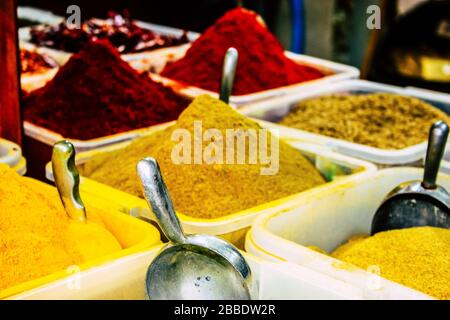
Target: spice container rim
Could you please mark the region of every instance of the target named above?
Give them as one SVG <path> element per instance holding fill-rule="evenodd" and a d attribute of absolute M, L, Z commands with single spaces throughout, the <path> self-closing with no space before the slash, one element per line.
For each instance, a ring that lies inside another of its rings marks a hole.
<path fill-rule="evenodd" d="M 296 90 L 303 90 L 336 82 L 359 77 L 360 71 L 355 67 L 324 59 L 296 53 L 289 51 L 285 51 L 285 55 L 290 59 L 299 64 L 308 65 L 325 72 L 325 77 L 318 79 L 303 82 L 253 93 L 242 95 L 230 95 L 230 102 L 236 105 L 244 105 L 253 102 L 284 95 L 290 94 Z M 219 97 L 217 93 L 187 84 L 156 74 L 152 74 L 153 79 L 173 87 L 173 89 L 193 98 L 202 94 L 208 94 L 214 97 Z M 167 52 L 173 52 L 173 56 L 181 58 L 192 44 L 184 44 L 182 45 L 168 48 Z"/>
<path fill-rule="evenodd" d="M 35 49 L 39 52 L 44 53 L 56 60 L 61 65 L 71 57 L 72 53 L 48 47 L 38 45 L 30 42 L 30 33 L 31 27 L 21 27 L 18 31 L 20 46 L 24 48 Z M 183 34 L 185 30 L 164 25 L 162 25 L 146 22 L 133 19 L 134 22 L 140 27 L 154 32 L 161 35 L 174 36 L 179 36 Z M 164 47 L 162 48 L 135 53 L 121 54 L 122 59 L 129 62 L 129 61 L 141 59 L 145 58 L 149 60 L 154 52 L 164 52 L 164 49 L 168 49 L 173 47 Z M 200 34 L 194 31 L 186 30 L 187 36 L 191 42 L 198 38 Z M 58 23 L 64 21 L 64 17 L 58 16 L 54 16 L 60 19 Z M 32 26 L 37 27 L 47 25 L 45 24 Z M 97 20 L 102 21 L 102 19 L 95 19 Z"/>
<path fill-rule="evenodd" d="M 409 167 L 399 167 L 379 170 L 364 180 L 355 181 L 347 190 L 338 187 L 330 188 L 318 195 L 313 197 L 306 195 L 298 199 L 298 204 L 290 210 L 276 213 L 268 213 L 260 216 L 253 222 L 251 231 L 247 234 L 245 249 L 252 253 L 267 259 L 289 261 L 317 271 L 355 286 L 366 290 L 365 294 L 368 298 L 381 299 L 389 298 L 400 299 L 406 298 L 419 299 L 435 299 L 424 293 L 397 283 L 379 276 L 381 283 L 380 290 L 367 290 L 367 283 L 373 278 L 373 274 L 358 267 L 310 249 L 305 245 L 314 245 L 326 250 L 333 250 L 343 242 L 353 235 L 369 232 L 373 212 L 362 218 L 363 213 L 359 213 L 358 204 L 348 202 L 348 198 L 353 194 L 357 194 L 361 203 L 374 198 L 375 188 L 384 188 L 387 192 L 401 181 L 420 180 L 423 173 L 422 169 Z M 308 223 L 303 226 L 314 231 L 316 239 L 326 242 L 327 237 L 344 239 L 332 244 L 332 248 L 324 248 L 325 244 L 320 245 L 313 240 L 305 240 L 309 235 L 301 235 L 302 244 L 287 238 L 290 228 L 295 227 L 298 232 L 302 232 L 302 228 L 298 229 L 299 223 Z M 450 176 L 441 174 L 438 179 L 450 185 Z M 327 215 L 330 219 L 328 224 L 333 224 L 333 231 L 322 224 Z M 345 225 L 346 231 L 336 229 L 339 225 L 338 218 L 342 227 Z M 371 206 L 377 207 L 379 203 L 372 203 Z M 363 195 L 360 190 L 364 190 Z M 314 216 L 317 220 L 312 220 Z M 360 224 L 365 224 L 362 228 Z"/>
<path fill-rule="evenodd" d="M 362 179 L 371 173 L 377 170 L 376 166 L 368 162 L 336 153 L 324 148 L 319 148 L 315 145 L 296 141 L 286 141 L 304 153 L 308 153 L 326 161 L 332 161 L 336 164 L 344 166 L 348 169 L 358 169 L 358 171 L 346 176 L 341 180 L 328 182 L 323 185 L 295 194 L 235 213 L 218 218 L 212 219 L 196 218 L 177 213 L 181 221 L 186 232 L 191 233 L 207 233 L 215 235 L 224 234 L 242 229 L 251 225 L 253 218 L 263 212 L 269 212 L 285 210 L 295 203 L 300 194 L 309 193 L 313 194 L 322 192 L 323 188 L 327 189 L 332 185 L 348 184 L 352 181 L 356 181 Z M 119 203 L 132 204 L 132 206 L 121 205 L 123 211 L 125 211 L 134 216 L 143 216 L 150 219 L 154 219 L 146 201 L 136 196 L 127 193 L 102 183 L 97 182 L 87 177 L 81 177 L 81 181 L 80 188 L 86 192 L 101 198 L 106 201 L 115 201 L 120 205 Z M 94 156 L 101 153 L 113 151 L 121 149 L 128 145 L 132 141 L 127 141 L 121 143 L 90 151 L 79 153 L 76 158 L 77 163 L 84 163 Z M 46 176 L 48 180 L 53 180 L 51 165 L 49 162 L 46 166 Z"/>
<path fill-rule="evenodd" d="M 101 219 L 106 225 L 110 222 L 115 221 L 119 221 L 121 226 L 126 225 L 132 227 L 134 234 L 134 240 L 126 240 L 128 242 L 135 242 L 123 248 L 119 251 L 87 261 L 78 266 L 80 271 L 87 270 L 96 267 L 106 265 L 114 261 L 118 261 L 127 256 L 147 250 L 161 243 L 159 231 L 153 226 L 145 222 L 135 219 L 123 214 L 115 207 L 108 203 L 94 197 L 82 191 L 84 200 L 86 204 L 91 204 L 91 208 L 99 215 Z M 6 288 L 0 291 L 0 299 L 2 299 L 24 293 L 42 286 L 49 285 L 56 281 L 70 276 L 65 269 L 56 272 Z M 107 228 L 119 242 L 125 241 L 126 235 L 118 228 L 114 228 L 114 230 L 110 230 L 111 226 Z M 33 179 L 36 183 L 40 185 L 43 190 L 53 190 L 53 187 L 43 182 Z"/>
<path fill-rule="evenodd" d="M 25 120 L 24 123 L 24 129 L 25 135 L 50 146 L 63 139 L 70 141 L 74 146 L 78 152 L 81 152 L 106 146 L 126 141 L 135 139 L 143 135 L 151 133 L 156 130 L 162 129 L 174 123 L 174 121 L 167 122 L 132 130 L 92 139 L 86 140 L 82 140 L 67 138 L 64 137 L 60 134 Z"/>
<path fill-rule="evenodd" d="M 427 143 L 426 139 L 421 143 L 397 150 L 383 149 L 335 138 L 285 126 L 272 122 L 260 120 L 260 122 L 263 126 L 276 129 L 280 132 L 280 136 L 284 138 L 315 143 L 328 147 L 337 152 L 345 154 L 378 164 L 387 165 L 403 165 L 416 162 L 422 159 L 425 154 Z M 304 100 L 346 91 L 359 90 L 371 92 L 384 92 L 397 94 L 414 97 L 430 103 L 441 103 L 450 104 L 450 100 L 443 99 L 441 94 L 432 92 L 425 94 L 419 91 L 414 90 L 412 91 L 405 88 L 363 80 L 345 80 L 345 81 L 334 83 L 324 87 L 315 87 L 307 91 L 300 91 L 281 97 L 275 97 L 262 102 L 256 102 L 242 107 L 239 111 L 243 114 L 249 117 L 261 117 L 267 112 L 279 111 L 288 108 L 292 105 Z"/>
<path fill-rule="evenodd" d="M 7 298 L 12 300 L 49 299 L 96 299 L 145 299 L 144 289 L 145 273 L 149 263 L 153 260 L 164 245 L 160 245 L 144 252 L 131 255 L 107 265 L 83 271 L 79 275 L 79 283 L 83 290 L 77 290 L 69 289 L 71 284 L 70 279 L 62 279 L 48 285 Z M 331 277 L 326 277 L 313 271 L 288 262 L 271 262 L 243 251 L 242 254 L 250 265 L 252 271 L 255 290 L 259 299 L 361 299 L 356 289 Z M 102 274 L 108 274 L 111 281 L 101 282 Z M 291 290 L 286 290 L 288 283 Z"/>

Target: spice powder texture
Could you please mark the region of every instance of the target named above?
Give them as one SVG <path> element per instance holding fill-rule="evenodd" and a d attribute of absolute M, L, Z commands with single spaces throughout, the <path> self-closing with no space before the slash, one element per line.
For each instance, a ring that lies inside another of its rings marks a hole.
<path fill-rule="evenodd" d="M 63 270 L 72 265 L 78 265 L 90 260 L 101 257 L 113 252 L 121 250 L 121 246 L 114 236 L 106 229 L 97 214 L 88 208 L 88 223 L 82 223 L 71 221 L 66 215 L 56 190 L 51 188 L 52 192 L 46 192 L 42 185 L 34 180 L 20 176 L 6 165 L 0 163 L 0 290 L 59 271 Z"/>
<path fill-rule="evenodd" d="M 267 202 L 285 197 L 325 183 L 324 179 L 316 168 L 297 150 L 282 141 L 279 142 L 279 172 L 274 175 L 261 175 L 260 169 L 267 166 L 260 163 L 250 164 L 194 164 L 192 157 L 192 164 L 174 164 L 171 157 L 172 150 L 179 142 L 172 141 L 171 136 L 176 129 L 187 129 L 193 137 L 194 121 L 202 121 L 203 130 L 211 128 L 219 130 L 225 138 L 226 129 L 261 129 L 257 123 L 239 114 L 225 103 L 206 95 L 196 98 L 180 116 L 176 124 L 164 130 L 136 140 L 122 150 L 98 155 L 80 167 L 81 173 L 93 179 L 142 198 L 141 185 L 136 173 L 136 163 L 147 155 L 156 158 L 160 165 L 163 177 L 167 185 L 176 210 L 180 213 L 193 217 L 210 219 L 229 215 Z M 272 151 L 270 144 L 266 146 L 269 156 Z M 224 143 L 225 148 L 237 147 L 228 145 Z M 272 139 L 269 132 L 268 143 Z"/>
<path fill-rule="evenodd" d="M 123 61 L 115 48 L 106 40 L 91 41 L 78 53 L 72 55 L 70 59 L 45 86 L 34 91 L 24 97 L 24 116 L 25 120 L 56 132 L 67 138 L 86 140 L 110 135 L 175 120 L 184 108 L 188 105 L 189 101 L 175 94 L 172 89 L 150 79 L 147 74 L 140 74 Z"/>
<path fill-rule="evenodd" d="M 415 145 L 426 141 L 430 127 L 435 121 L 442 120 L 450 124 L 448 115 L 433 106 L 418 99 L 394 94 L 376 93 L 378 94 L 328 96 L 312 99 L 301 102 L 279 122 L 280 124 L 302 130 L 373 147 L 384 149 L 400 149 Z"/>
<path fill-rule="evenodd" d="M 450 229 L 430 227 L 416 227 L 406 229 L 386 231 L 378 233 L 370 237 L 357 237 L 340 246 L 332 253 L 333 257 L 366 269 L 373 265 L 380 267 L 381 276 L 388 279 L 425 293 L 439 299 L 450 299 Z"/>
<path fill-rule="evenodd" d="M 256 13 L 241 8 L 237 8 L 228 12 L 202 34 L 190 47 L 183 58 L 166 66 L 162 72 L 163 76 L 191 85 L 215 92 L 219 91 L 222 68 L 224 56 L 228 48 L 232 47 L 236 48 L 239 54 L 235 79 L 232 94 L 237 95 L 242 95 L 317 79 L 326 76 L 323 72 L 311 66 L 297 63 L 287 57 L 281 44 L 260 21 Z"/>

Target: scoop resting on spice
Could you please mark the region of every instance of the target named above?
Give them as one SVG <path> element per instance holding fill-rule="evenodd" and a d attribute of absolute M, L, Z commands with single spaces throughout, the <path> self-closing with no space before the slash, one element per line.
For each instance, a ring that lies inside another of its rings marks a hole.
<path fill-rule="evenodd" d="M 371 94 L 332 96 L 326 96 L 302 101 L 295 107 L 281 120 L 279 124 L 298 129 L 377 148 L 386 149 L 401 149 L 425 142 L 431 125 L 438 120 L 442 120 L 450 124 L 448 115 L 433 106 L 418 99 L 394 94 L 380 93 Z"/>
<path fill-rule="evenodd" d="M 96 258 L 121 250 L 121 246 L 115 237 L 106 229 L 97 211 L 87 206 L 87 224 L 74 221 L 67 216 L 55 189 L 29 178 L 21 177 L 6 165 L 0 164 L 0 269 L 0 290 L 63 270 L 72 265 L 78 265 Z"/>
<path fill-rule="evenodd" d="M 446 228 L 450 228 L 450 195 L 445 188 L 436 184 L 437 177 L 441 162 L 445 149 L 449 132 L 448 125 L 441 121 L 438 121 L 431 126 L 430 131 L 427 151 L 424 172 L 423 181 L 411 181 L 400 184 L 389 193 L 374 215 L 372 223 L 372 234 L 382 231 L 422 226 L 428 226 Z"/>
<path fill-rule="evenodd" d="M 137 139 L 128 146 L 116 152 L 101 154 L 80 166 L 81 174 L 99 182 L 106 184 L 134 195 L 142 197 L 140 182 L 135 172 L 135 164 L 141 159 L 148 156 L 157 159 L 175 206 L 179 213 L 198 218 L 218 218 L 297 193 L 325 183 L 324 179 L 319 172 L 300 152 L 262 128 L 255 122 L 243 116 L 224 103 L 207 95 L 203 95 L 196 98 L 177 120 L 176 124 L 149 136 Z M 251 130 L 262 139 L 266 133 L 266 144 L 261 144 L 254 155 L 260 151 L 267 154 L 267 160 L 259 158 L 254 164 L 249 163 L 249 147 L 245 147 L 245 162 L 241 164 L 235 163 L 238 152 L 237 143 L 231 144 L 226 143 L 227 130 L 243 134 Z M 213 145 L 217 147 L 219 159 L 223 159 L 222 163 L 207 163 L 202 155 L 213 149 Z M 192 152 L 175 161 L 171 158 L 173 154 L 177 155 L 184 140 Z M 213 143 L 202 142 L 204 133 L 209 134 L 209 138 Z M 227 154 L 233 154 L 233 163 L 227 163 L 225 158 Z M 261 174 L 262 170 L 274 168 L 273 174 Z M 212 136 L 218 137 L 211 140 Z"/>

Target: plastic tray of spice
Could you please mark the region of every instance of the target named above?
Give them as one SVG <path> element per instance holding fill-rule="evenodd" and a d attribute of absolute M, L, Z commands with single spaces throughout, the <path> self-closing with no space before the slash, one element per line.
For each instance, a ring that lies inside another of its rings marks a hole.
<path fill-rule="evenodd" d="M 56 77 L 44 87 L 26 95 L 23 100 L 24 106 L 24 124 L 25 134 L 33 139 L 48 145 L 52 145 L 56 142 L 64 138 L 71 140 L 78 151 L 83 151 L 134 138 L 155 127 L 158 128 L 158 124 L 172 120 L 188 105 L 189 99 L 178 94 L 172 90 L 141 75 L 123 61 L 115 50 L 107 41 L 97 41 L 90 43 L 82 50 L 71 58 L 58 72 Z M 74 81 L 78 83 L 77 88 L 67 84 Z"/>
<path fill-rule="evenodd" d="M 356 68 L 338 63 L 318 58 L 286 51 L 286 56 L 299 64 L 311 66 L 321 71 L 326 74 L 324 78 L 287 86 L 239 96 L 233 95 L 229 98 L 231 103 L 239 106 L 276 96 L 280 96 L 293 93 L 298 90 L 308 91 L 317 87 L 325 86 L 331 83 L 348 79 L 353 79 L 359 77 L 359 72 Z M 161 71 L 167 63 L 174 62 L 184 56 L 185 52 L 189 49 L 190 45 L 188 44 L 174 48 L 168 48 L 161 52 L 154 52 L 156 62 L 145 65 L 139 66 L 139 62 L 136 62 L 134 66 L 139 69 L 148 69 L 152 71 Z M 170 86 L 182 94 L 193 98 L 202 94 L 209 94 L 215 97 L 219 97 L 217 93 L 196 87 L 190 86 L 162 76 L 158 74 L 152 74 L 151 77 L 155 80 Z"/>
<path fill-rule="evenodd" d="M 219 81 L 222 70 L 224 52 L 229 48 L 234 46 L 239 54 L 236 75 L 230 101 L 237 105 L 243 104 L 273 96 L 286 94 L 297 88 L 305 88 L 310 85 L 318 85 L 345 79 L 358 77 L 359 72 L 356 68 L 325 60 L 287 52 L 273 34 L 269 31 L 260 17 L 254 12 L 241 8 L 237 8 L 227 12 L 221 17 L 200 36 L 193 43 L 172 48 L 173 56 L 166 64 L 158 75 L 182 92 L 193 97 L 205 93 L 214 94 L 219 91 Z M 153 71 L 161 69 L 159 64 Z"/>
<path fill-rule="evenodd" d="M 361 80 L 349 80 L 323 87 L 316 87 L 306 91 L 298 91 L 294 94 L 288 96 L 275 98 L 247 105 L 239 111 L 243 114 L 260 119 L 263 126 L 270 128 L 276 128 L 283 138 L 294 139 L 319 144 L 341 153 L 369 161 L 381 165 L 420 164 L 420 160 L 424 157 L 426 148 L 426 138 L 423 143 L 414 145 L 401 149 L 383 149 L 351 142 L 345 140 L 333 138 L 322 135 L 276 124 L 286 115 L 300 102 L 325 96 L 336 95 L 342 96 L 351 95 L 360 95 L 376 93 L 390 93 L 410 97 L 417 98 L 443 111 L 450 115 L 450 99 L 447 95 L 429 93 L 425 94 L 419 91 L 406 91 L 404 88 Z"/>
<path fill-rule="evenodd" d="M 23 45 L 34 46 L 38 47 L 41 52 L 45 53 L 56 60 L 61 65 L 65 63 L 73 53 L 45 46 L 41 46 L 33 43 L 31 41 L 30 31 L 34 28 L 44 28 L 45 24 L 31 27 L 23 27 L 19 29 L 19 38 Z M 145 30 L 149 30 L 153 32 L 157 35 L 179 38 L 186 35 L 188 41 L 194 41 L 199 35 L 198 33 L 191 31 L 186 31 L 181 29 L 135 20 L 130 20 L 139 27 Z M 162 50 L 160 54 L 164 55 L 165 47 L 160 49 L 143 50 L 140 52 L 122 54 L 122 58 L 127 61 L 138 61 L 142 60 L 144 64 L 148 63 L 147 61 L 159 58 L 152 53 L 157 51 Z M 106 23 L 108 21 L 100 19 L 94 18 L 90 20 L 94 23 L 101 25 Z M 59 17 L 59 23 L 53 23 L 52 26 L 65 21 L 63 17 Z M 117 13 L 114 17 L 120 17 L 120 20 L 123 21 L 123 17 Z M 51 21 L 54 22 L 55 18 Z"/>
<path fill-rule="evenodd" d="M 287 209 L 295 203 L 295 199 L 300 195 L 306 193 L 313 195 L 336 185 L 346 185 L 365 178 L 376 170 L 375 166 L 369 163 L 332 152 L 307 143 L 292 142 L 290 144 L 300 151 L 323 175 L 328 183 L 309 190 L 251 208 L 243 211 L 217 218 L 209 219 L 191 217 L 178 213 L 186 233 L 203 233 L 215 235 L 219 235 L 242 248 L 245 234 L 248 230 L 254 218 L 263 213 L 270 212 L 281 212 Z M 81 184 L 82 190 L 106 201 L 116 203 L 122 212 L 138 217 L 142 216 L 154 220 L 153 214 L 144 200 L 135 196 L 95 181 L 86 177 L 82 177 Z M 95 150 L 79 153 L 76 158 L 77 166 L 81 167 L 90 161 L 93 157 L 125 148 L 131 141 L 127 141 Z M 46 170 L 46 175 L 49 180 L 53 180 L 51 165 L 47 163 Z"/>
<path fill-rule="evenodd" d="M 156 257 L 162 246 L 158 246 L 153 249 L 118 260 L 107 265 L 80 272 L 76 277 L 80 287 L 75 287 L 73 279 L 64 279 L 10 298 L 16 300 L 48 300 L 52 299 L 109 300 L 142 300 L 146 298 L 144 287 L 146 271 L 150 262 Z M 288 262 L 270 262 L 247 253 L 242 252 L 252 271 L 252 289 L 254 299 L 269 300 L 283 299 L 287 300 L 320 299 L 324 300 L 333 299 L 363 299 L 354 288 L 342 282 Z M 106 274 L 108 282 L 104 280 Z"/>
<path fill-rule="evenodd" d="M 368 271 L 329 256 L 335 250 L 354 236 L 367 235 L 370 231 L 372 218 L 374 213 L 387 193 L 401 183 L 422 178 L 423 170 L 416 168 L 399 167 L 380 170 L 363 180 L 358 181 L 344 187 L 336 186 L 328 189 L 317 196 L 306 195 L 297 198 L 297 204 L 284 212 L 275 214 L 267 214 L 256 219 L 246 239 L 246 250 L 250 253 L 275 261 L 280 260 L 292 262 L 342 281 L 358 289 L 367 299 L 421 299 L 426 298 L 423 293 L 381 277 L 384 274 L 392 274 L 392 270 L 385 270 L 386 266 L 380 266 L 381 270 L 374 265 Z M 448 190 L 450 186 L 450 176 L 441 173 L 438 178 L 438 183 Z M 448 277 L 439 281 L 441 274 L 437 273 L 432 275 L 425 282 L 436 281 L 448 286 Z M 419 248 L 430 248 L 425 244 L 416 243 L 412 247 Z M 402 271 L 402 276 L 405 276 L 404 266 L 400 267 Z M 418 276 L 423 277 L 428 273 L 424 271 Z M 445 263 L 447 258 L 442 257 L 440 261 Z M 410 267 L 410 272 L 414 273 L 415 268 Z M 316 250 L 311 248 L 320 248 L 323 253 Z M 390 249 L 387 254 L 395 254 Z M 441 254 L 450 254 L 448 250 Z M 409 282 L 416 276 L 409 277 Z M 414 241 L 411 237 L 408 241 Z"/>
<path fill-rule="evenodd" d="M 160 235 L 157 229 L 148 223 L 134 219 L 122 214 L 118 209 L 110 203 L 104 202 L 89 195 L 89 194 L 82 192 L 83 201 L 89 209 L 95 212 L 101 220 L 107 229 L 118 241 L 122 247 L 121 250 L 111 253 L 105 256 L 92 259 L 72 269 L 62 270 L 0 290 L 0 299 L 9 298 L 19 295 L 28 295 L 36 290 L 39 291 L 44 287 L 51 287 L 61 279 L 66 279 L 70 285 L 65 288 L 66 293 L 78 288 L 83 291 L 79 285 L 79 275 L 87 270 L 96 270 L 103 267 L 109 266 L 110 263 L 121 263 L 122 258 L 149 250 L 161 244 Z M 49 193 L 54 191 L 54 187 L 39 181 L 33 180 L 36 185 L 43 192 Z M 122 276 L 129 277 L 131 272 L 130 270 L 123 270 Z M 101 279 L 105 279 L 106 274 L 102 274 Z M 97 290 L 101 290 L 100 286 Z"/>

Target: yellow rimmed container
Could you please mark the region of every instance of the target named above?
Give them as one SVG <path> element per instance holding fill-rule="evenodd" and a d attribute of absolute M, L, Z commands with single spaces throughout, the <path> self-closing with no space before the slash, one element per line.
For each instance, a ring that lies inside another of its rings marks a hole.
<path fill-rule="evenodd" d="M 319 194 L 312 195 L 305 194 L 297 199 L 297 204 L 284 212 L 268 213 L 257 218 L 252 225 L 252 229 L 247 235 L 245 247 L 248 252 L 270 261 L 286 261 L 297 264 L 346 283 L 356 288 L 363 299 L 430 299 L 431 297 L 423 293 L 388 280 L 373 273 L 336 259 L 312 249 L 311 246 L 320 248 L 329 254 L 354 235 L 369 234 L 373 215 L 387 193 L 401 183 L 414 180 L 422 180 L 423 169 L 404 167 L 379 170 L 368 177 L 351 184 L 331 187 Z M 442 173 L 438 178 L 438 183 L 448 190 L 450 189 L 450 176 Z"/>
<path fill-rule="evenodd" d="M 354 183 L 364 178 L 377 170 L 373 164 L 338 154 L 316 145 L 298 142 L 287 141 L 309 159 L 323 175 L 329 183 L 277 200 L 260 205 L 246 210 L 222 217 L 213 219 L 205 219 L 195 218 L 178 213 L 184 229 L 188 233 L 200 233 L 220 236 L 234 244 L 239 248 L 243 248 L 246 233 L 254 219 L 261 214 L 279 212 L 288 209 L 295 204 L 298 196 L 302 194 L 318 194 L 335 185 Z M 144 217 L 155 221 L 153 214 L 143 199 L 116 189 L 88 178 L 82 177 L 80 186 L 81 190 L 107 202 L 119 207 L 121 212 L 137 217 Z M 97 155 L 122 149 L 130 143 L 129 141 L 107 147 L 78 154 L 76 158 L 77 165 L 81 166 Z M 46 167 L 46 175 L 49 180 L 53 180 L 50 162 Z"/>
<path fill-rule="evenodd" d="M 0 299 L 11 298 L 17 298 L 21 296 L 26 296 L 35 290 L 39 290 L 43 287 L 51 286 L 55 282 L 62 279 L 69 279 L 71 284 L 63 288 L 68 292 L 60 292 L 61 296 L 68 295 L 76 286 L 77 280 L 84 271 L 107 266 L 111 263 L 118 263 L 125 258 L 155 248 L 161 244 L 160 235 L 157 229 L 148 223 L 130 217 L 121 213 L 110 205 L 82 191 L 82 196 L 87 207 L 99 217 L 105 226 L 116 238 L 122 246 L 122 250 L 94 259 L 76 267 L 76 269 L 63 270 L 35 279 L 10 287 L 0 291 Z M 116 288 L 117 299 L 119 298 L 120 288 L 128 286 L 120 276 L 112 277 L 105 274 L 105 281 L 110 282 L 109 286 Z M 33 180 L 43 190 L 50 192 L 54 192 L 54 187 L 39 181 Z M 141 266 L 146 268 L 150 262 L 148 261 L 143 261 Z"/>

